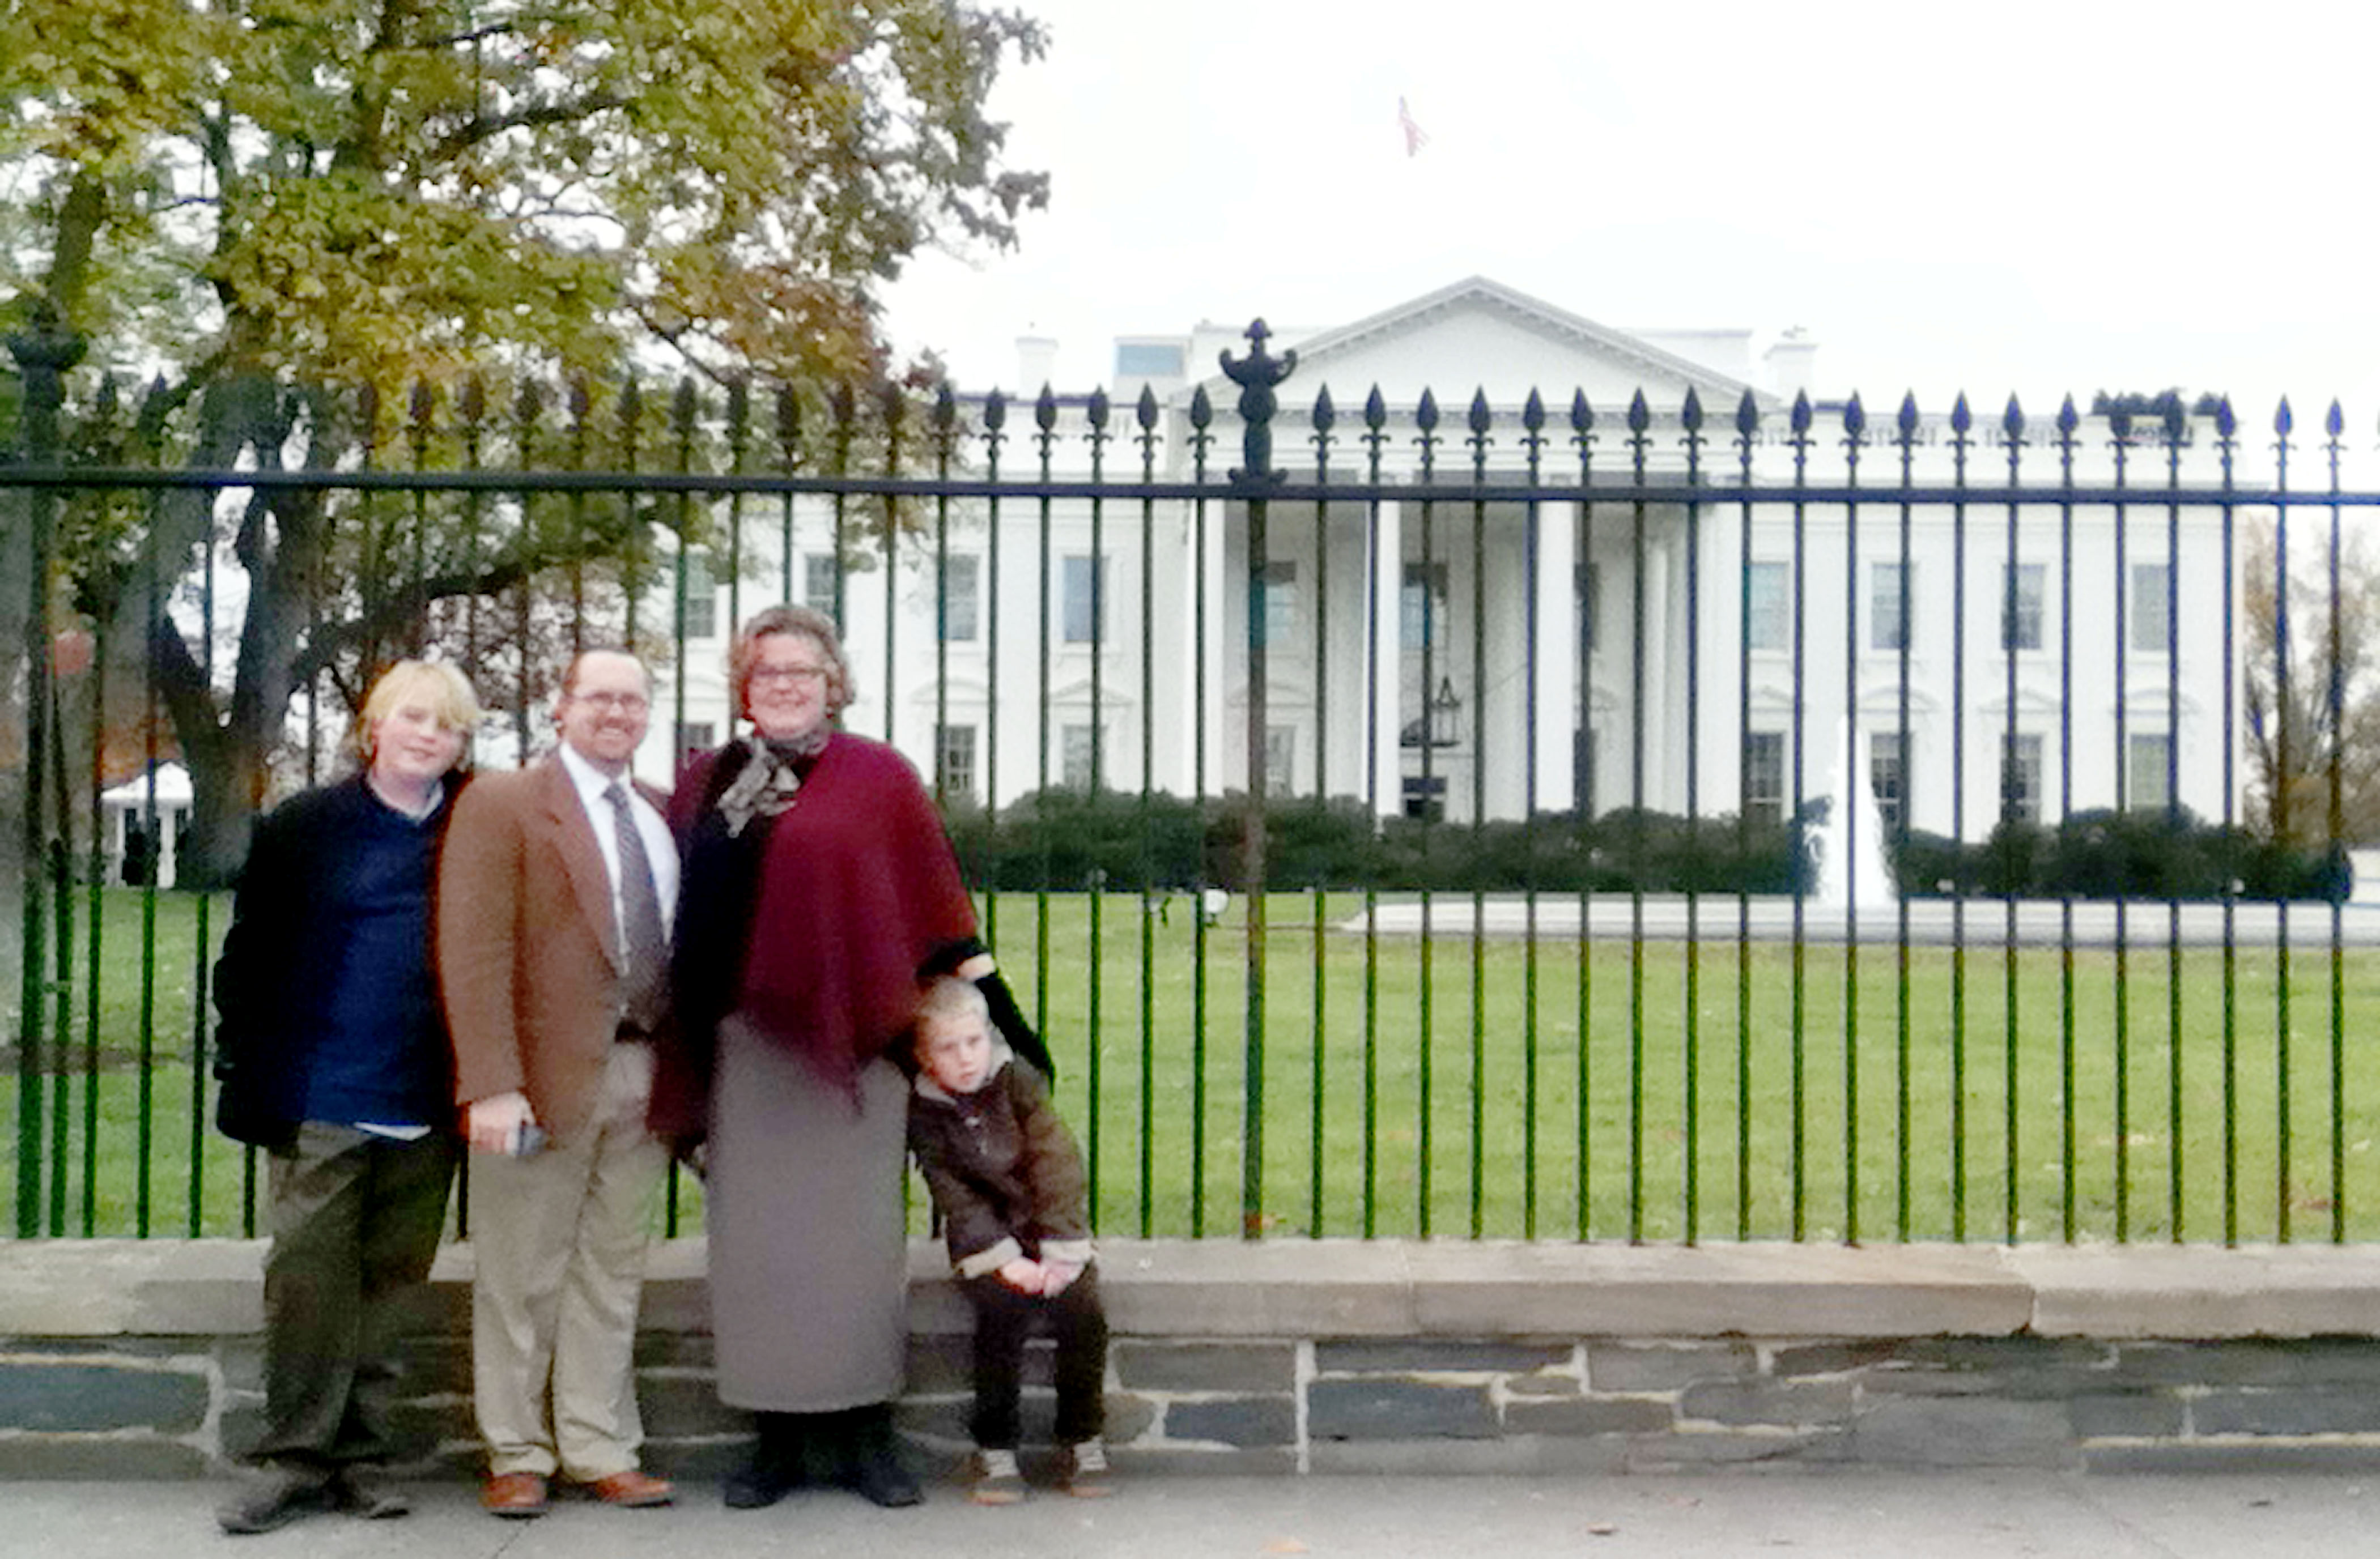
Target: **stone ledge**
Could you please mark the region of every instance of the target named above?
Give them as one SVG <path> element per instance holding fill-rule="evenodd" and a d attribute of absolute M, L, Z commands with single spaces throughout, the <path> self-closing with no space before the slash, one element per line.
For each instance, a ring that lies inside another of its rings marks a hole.
<path fill-rule="evenodd" d="M 2380 1336 L 2380 1247 L 2072 1247 L 1746 1245 L 1644 1246 L 1503 1242 L 1102 1241 L 1103 1283 L 1119 1335 L 1207 1338 L 1828 1338 L 2034 1335 L 2108 1339 Z M 262 1240 L 34 1240 L 0 1242 L 0 1337 L 25 1339 L 245 1335 L 260 1329 Z M 707 1332 L 703 1239 L 658 1243 L 650 1261 L 643 1324 L 650 1333 Z M 910 1249 L 912 1332 L 930 1335 L 965 1333 L 970 1322 L 937 1245 L 920 1240 Z M 441 1251 L 422 1319 L 426 1330 L 459 1325 L 473 1266 L 468 1243 Z"/>

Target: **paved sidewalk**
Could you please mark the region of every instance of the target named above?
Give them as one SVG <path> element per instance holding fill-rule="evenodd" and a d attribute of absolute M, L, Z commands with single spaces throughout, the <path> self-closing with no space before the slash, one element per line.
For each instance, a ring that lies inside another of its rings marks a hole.
<path fill-rule="evenodd" d="M 2094 1477 L 1998 1470 L 1678 1477 L 1319 1477 L 1252 1480 L 1170 1476 L 1126 1482 L 1108 1501 L 1076 1502 L 1050 1493 L 1009 1509 L 980 1510 L 942 1486 L 917 1511 L 880 1513 L 843 1493 L 806 1493 L 768 1512 L 727 1512 L 711 1486 L 691 1486 L 674 1509 L 625 1512 L 571 1504 L 535 1522 L 500 1522 L 479 1512 L 467 1484 L 418 1485 L 414 1516 L 382 1523 L 319 1516 L 264 1537 L 223 1537 L 212 1517 L 217 1484 L 0 1483 L 0 1555 L 68 1559 L 189 1559 L 190 1554 L 300 1555 L 312 1559 L 651 1559 L 670 1553 L 740 1559 L 803 1553 L 932 1559 L 1242 1559 L 1281 1555 L 1508 1559 L 1529 1555 L 1825 1556 L 1834 1559 L 2041 1555 L 2099 1559 L 2199 1559 L 2366 1554 L 2380 1547 L 2380 1480 L 2359 1474 Z"/>

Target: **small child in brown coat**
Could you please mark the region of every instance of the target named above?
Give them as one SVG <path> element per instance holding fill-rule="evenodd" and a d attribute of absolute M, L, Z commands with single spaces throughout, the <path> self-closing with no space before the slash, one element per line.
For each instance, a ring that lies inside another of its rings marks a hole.
<path fill-rule="evenodd" d="M 1005 1505 L 1022 1498 L 1026 1489 L 1017 1463 L 1021 1365 L 1026 1343 L 1037 1323 L 1046 1323 L 1056 1344 L 1057 1439 L 1062 1449 L 1062 1478 L 1068 1492 L 1086 1498 L 1109 1493 L 1102 1434 L 1108 1328 L 1099 1293 L 1088 1227 L 1087 1178 L 1080 1151 L 1051 1102 L 1046 1082 L 996 1034 L 982 993 L 965 981 L 943 977 L 928 985 L 914 1030 L 918 1068 L 910 1103 L 907 1137 L 945 1227 L 948 1252 L 976 1316 L 972 1432 L 978 1447 L 972 1496 L 978 1504 Z"/>

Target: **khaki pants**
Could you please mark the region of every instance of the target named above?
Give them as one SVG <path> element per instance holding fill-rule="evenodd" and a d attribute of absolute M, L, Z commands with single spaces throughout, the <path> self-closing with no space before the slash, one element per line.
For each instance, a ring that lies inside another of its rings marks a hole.
<path fill-rule="evenodd" d="M 639 1042 L 614 1045 L 593 1118 L 572 1142 L 556 1142 L 530 1159 L 474 1154 L 469 1164 L 468 1213 L 476 1265 L 473 1309 L 475 1410 L 492 1474 L 525 1472 L 589 1481 L 637 1467 L 642 1436 L 633 1376 L 633 1352 L 653 1193 L 667 1168 L 668 1152 L 643 1127 L 653 1070 L 650 1047 Z"/>
<path fill-rule="evenodd" d="M 393 1417 L 400 1374 L 396 1338 L 408 1318 L 406 1302 L 428 1275 L 441 1235 L 448 1190 L 460 1148 L 453 1135 L 439 1132 L 407 1142 L 346 1127 L 308 1122 L 300 1128 L 291 1152 L 272 1155 L 267 1171 L 272 1239 L 265 1264 L 264 1429 L 251 1454 L 257 1461 L 322 1467 L 385 1461 L 401 1452 Z"/>

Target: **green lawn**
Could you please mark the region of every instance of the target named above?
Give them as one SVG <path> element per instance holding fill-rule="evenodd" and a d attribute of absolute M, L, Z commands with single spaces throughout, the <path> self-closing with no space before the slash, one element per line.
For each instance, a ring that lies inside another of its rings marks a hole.
<path fill-rule="evenodd" d="M 2060 951 L 1912 949 L 1904 991 L 1898 948 L 1856 949 L 1856 1007 L 1846 1012 L 1851 951 L 1815 945 L 1791 946 L 1610 942 L 1577 944 L 1362 936 L 1335 928 L 1363 912 L 1358 896 L 1278 895 L 1269 901 L 1261 1021 L 1250 1023 L 1244 904 L 1202 938 L 1181 904 L 1168 925 L 1145 924 L 1136 895 L 1054 895 L 1006 894 L 989 906 L 995 945 L 1027 1011 L 1043 1011 L 1062 1073 L 1059 1097 L 1094 1155 L 1099 1227 L 1108 1235 L 1237 1235 L 1243 1222 L 1250 1055 L 1261 1056 L 1262 1168 L 1255 1215 L 1269 1233 L 1443 1237 L 1682 1239 L 1700 1239 L 2058 1240 L 2084 1237 L 2171 1239 L 2177 1200 L 2185 1239 L 2316 1239 L 2379 1234 L 2380 1061 L 2356 1061 L 2380 999 L 2380 952 L 2292 958 L 2285 1050 L 2276 957 L 2268 950 L 2191 949 L 2181 958 L 2178 1080 L 2166 952 Z M 107 894 L 96 1090 L 91 1088 L 79 942 L 67 1078 L 43 1080 L 43 1227 L 83 1233 L 86 1190 L 97 1233 L 140 1232 L 145 1163 L 148 1233 L 178 1234 L 192 1227 L 191 1035 L 197 900 L 158 897 L 152 1067 L 141 1067 L 141 896 Z M 197 1227 L 238 1233 L 248 1191 L 245 1155 L 208 1131 L 198 1133 Z M 2334 972 L 2348 1065 L 2336 1119 L 2332 1086 Z M 19 1105 L 12 1088 L 0 1107 L 12 1143 Z M 698 1195 L 686 1186 L 682 1213 L 698 1225 Z M 146 1147 L 140 1134 L 142 1078 L 150 1080 Z M 1962 981 L 1964 1022 L 1952 1023 L 1954 985 Z M 84 1170 L 96 1110 L 95 1178 Z M 13 1208 L 15 1154 L 2 1171 Z"/>

